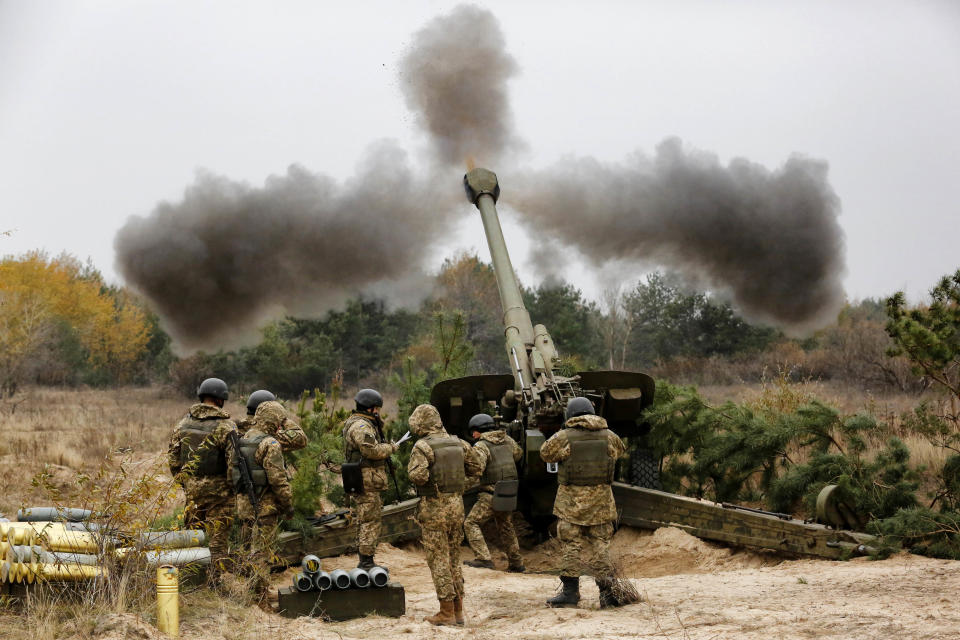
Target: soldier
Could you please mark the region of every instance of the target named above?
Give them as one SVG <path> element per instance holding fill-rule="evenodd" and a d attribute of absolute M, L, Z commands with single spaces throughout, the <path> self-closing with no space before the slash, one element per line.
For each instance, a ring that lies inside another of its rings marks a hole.
<path fill-rule="evenodd" d="M 494 492 L 498 482 L 518 480 L 516 463 L 522 458 L 522 448 L 502 430 L 497 428 L 492 417 L 486 414 L 477 414 L 469 422 L 469 431 L 476 442 L 473 449 L 483 470 L 478 489 L 477 499 L 464 523 L 464 533 L 476 559 L 464 562 L 469 566 L 494 569 L 492 558 L 481 529 L 482 525 L 493 517 L 508 557 L 508 571 L 521 573 L 525 570 L 512 520 L 512 511 L 495 511 L 493 501 Z"/>
<path fill-rule="evenodd" d="M 188 413 L 175 427 L 168 446 L 168 461 L 171 474 L 183 487 L 186 498 L 183 521 L 186 527 L 201 527 L 205 530 L 210 550 L 215 580 L 218 572 L 226 569 L 228 538 L 235 511 L 235 493 L 229 480 L 226 455 L 230 434 L 236 431 L 236 426 L 222 406 L 228 398 L 228 387 L 222 379 L 208 378 L 201 383 L 197 391 L 199 401 L 190 408 Z"/>
<path fill-rule="evenodd" d="M 353 512 L 358 524 L 357 540 L 359 568 L 370 569 L 375 566 L 375 555 L 381 529 L 382 499 L 381 492 L 388 488 L 387 469 L 389 458 L 398 448 L 396 444 L 384 440 L 380 413 L 383 403 L 381 394 L 373 389 L 362 389 L 355 396 L 356 409 L 345 422 L 342 432 L 345 444 L 344 453 L 346 462 L 359 464 L 363 484 L 357 492 L 351 494 Z"/>
<path fill-rule="evenodd" d="M 290 417 L 285 411 L 282 423 L 273 435 L 281 445 L 284 453 L 305 448 L 308 442 L 307 437 L 301 426 Z M 257 390 L 250 394 L 247 401 L 247 416 L 237 421 L 237 427 L 242 436 L 255 422 L 254 416 L 257 409 L 263 402 L 276 401 L 276 396 L 268 390 Z"/>
<path fill-rule="evenodd" d="M 422 530 L 422 541 L 441 609 L 436 615 L 425 617 L 425 621 L 435 625 L 465 625 L 463 609 L 464 584 L 460 560 L 460 548 L 463 538 L 462 526 L 464 514 L 462 496 L 467 476 L 479 476 L 481 467 L 470 445 L 456 437 L 448 435 L 443 426 L 438 411 L 432 405 L 424 404 L 416 408 L 409 419 L 411 434 L 420 437 L 412 449 L 408 466 L 408 475 L 421 497 L 415 516 Z"/>
<path fill-rule="evenodd" d="M 253 392 L 248 396 L 246 406 L 246 416 L 236 420 L 236 426 L 242 436 L 254 423 L 254 418 L 256 410 L 261 403 L 276 400 L 276 396 L 270 391 L 261 389 Z"/>
<path fill-rule="evenodd" d="M 235 450 L 230 451 L 230 463 L 232 483 L 237 494 L 236 499 L 237 511 L 242 524 L 242 536 L 246 553 L 245 573 L 253 577 L 255 590 L 264 605 L 263 597 L 269 585 L 269 572 L 276 552 L 275 545 L 280 518 L 288 519 L 293 516 L 292 495 L 291 487 L 286 474 L 281 444 L 275 435 L 287 419 L 285 410 L 278 401 L 265 401 L 258 406 L 253 424 L 238 442 L 239 453 L 243 458 L 249 478 L 246 478 Z M 251 487 L 256 504 L 250 499 Z"/>
<path fill-rule="evenodd" d="M 565 428 L 557 432 L 542 445 L 540 455 L 543 462 L 559 462 L 558 478 L 559 484 L 553 512 L 558 518 L 557 535 L 562 545 L 561 578 L 562 588 L 560 593 L 546 602 L 551 607 L 575 607 L 579 601 L 580 554 L 587 547 L 589 574 L 593 576 L 600 590 L 600 607 L 620 606 L 629 602 L 620 600 L 614 589 L 616 584 L 609 554 L 609 545 L 617 515 L 611 486 L 616 462 L 625 452 L 625 445 L 618 436 L 608 429 L 605 419 L 595 415 L 591 401 L 579 396 L 570 400 L 567 406 Z"/>

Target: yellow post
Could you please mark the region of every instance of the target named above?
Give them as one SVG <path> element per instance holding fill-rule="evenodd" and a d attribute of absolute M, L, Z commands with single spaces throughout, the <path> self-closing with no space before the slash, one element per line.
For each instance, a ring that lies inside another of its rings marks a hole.
<path fill-rule="evenodd" d="M 178 569 L 170 565 L 162 565 L 157 568 L 157 625 L 159 630 L 174 638 L 179 638 L 179 590 Z"/>

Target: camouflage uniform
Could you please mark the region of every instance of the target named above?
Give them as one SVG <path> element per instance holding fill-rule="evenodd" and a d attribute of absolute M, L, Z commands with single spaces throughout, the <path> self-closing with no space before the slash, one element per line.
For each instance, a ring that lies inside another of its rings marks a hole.
<path fill-rule="evenodd" d="M 255 511 L 246 492 L 242 489 L 237 489 L 236 501 L 238 514 L 242 523 L 242 533 L 245 549 L 245 572 L 254 578 L 256 591 L 262 594 L 269 585 L 269 572 L 274 560 L 276 539 L 280 519 L 292 509 L 292 493 L 284 463 L 282 445 L 274 435 L 283 425 L 287 419 L 282 405 L 274 401 L 266 401 L 258 407 L 253 424 L 244 436 L 245 441 L 260 439 L 253 456 L 254 465 L 263 469 L 265 477 L 264 487 L 257 489 L 259 496 L 259 512 Z M 230 462 L 232 468 L 235 463 L 236 453 L 231 449 Z"/>
<path fill-rule="evenodd" d="M 521 566 L 523 562 L 512 520 L 512 513 L 504 512 L 494 512 L 491 505 L 494 485 L 479 485 L 477 499 L 464 523 L 464 532 L 471 548 L 479 560 L 492 561 L 491 555 L 481 530 L 482 525 L 493 517 L 511 568 Z M 507 443 L 512 451 L 514 462 L 519 462 L 523 453 L 519 445 L 501 429 L 482 433 L 478 441 L 473 448 L 481 468 L 481 474 L 485 471 L 491 456 L 487 443 L 496 445 Z"/>
<path fill-rule="evenodd" d="M 184 521 L 186 528 L 201 527 L 205 530 L 214 566 L 222 569 L 226 560 L 229 534 L 235 514 L 234 490 L 229 479 L 227 464 L 227 453 L 230 447 L 229 436 L 237 428 L 228 413 L 213 405 L 198 403 L 192 406 L 187 415 L 175 426 L 168 445 L 168 462 L 171 473 L 183 487 L 186 498 Z M 223 473 L 215 475 L 201 475 L 197 473 L 196 457 L 185 464 L 182 458 L 184 441 L 183 428 L 199 428 L 210 431 L 203 445 L 216 451 L 223 460 Z"/>
<path fill-rule="evenodd" d="M 387 461 L 397 447 L 392 443 L 383 441 L 374 421 L 380 419 L 368 413 L 355 412 L 344 422 L 345 454 L 349 457 L 351 451 L 358 452 L 361 459 L 361 470 L 365 492 L 351 497 L 351 505 L 354 517 L 358 524 L 358 535 L 357 539 L 358 553 L 365 556 L 374 556 L 380 536 L 382 507 L 383 503 L 381 492 L 388 488 Z"/>
<path fill-rule="evenodd" d="M 305 448 L 308 442 L 307 436 L 300 425 L 286 414 L 285 409 L 281 425 L 273 435 L 280 444 L 284 453 Z M 248 415 L 236 421 L 237 428 L 241 435 L 246 433 L 247 430 L 255 424 L 257 418 Z"/>
<path fill-rule="evenodd" d="M 460 548 L 463 538 L 462 526 L 464 515 L 462 493 L 439 493 L 435 496 L 422 496 L 418 505 L 415 517 L 421 528 L 424 549 L 439 601 L 449 601 L 463 598 L 464 586 L 460 557 Z M 430 480 L 430 470 L 436 459 L 428 440 L 449 438 L 436 409 L 429 405 L 419 405 L 409 419 L 411 433 L 419 437 L 411 452 L 408 467 L 408 475 L 412 483 L 423 491 Z M 478 476 L 482 470 L 476 455 L 466 442 L 460 441 L 463 452 L 465 476 Z"/>
<path fill-rule="evenodd" d="M 558 517 L 557 534 L 562 546 L 561 577 L 579 577 L 581 573 L 580 553 L 586 548 L 588 558 L 586 563 L 589 575 L 599 578 L 606 578 L 612 575 L 613 569 L 609 555 L 609 545 L 617 515 L 611 483 L 583 486 L 562 484 L 558 487 L 553 513 Z M 568 435 L 571 429 L 598 431 L 607 429 L 606 421 L 601 417 L 593 415 L 582 415 L 567 420 L 564 429 L 556 433 L 541 446 L 540 455 L 544 462 L 562 462 L 571 456 L 571 448 Z M 611 431 L 607 431 L 607 454 L 613 461 L 623 456 L 626 448 L 621 439 Z"/>

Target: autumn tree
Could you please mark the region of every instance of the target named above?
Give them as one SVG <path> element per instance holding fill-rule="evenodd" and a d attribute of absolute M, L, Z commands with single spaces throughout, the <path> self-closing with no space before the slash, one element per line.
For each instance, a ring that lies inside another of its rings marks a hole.
<path fill-rule="evenodd" d="M 145 311 L 124 290 L 108 287 L 99 273 L 89 264 L 85 265 L 66 253 L 51 259 L 43 252 L 32 252 L 19 257 L 7 257 L 0 260 L 0 394 L 11 395 L 25 382 L 42 378 L 51 369 L 51 363 L 62 365 L 64 357 L 74 356 L 85 366 L 114 382 L 126 382 L 131 377 L 149 339 Z"/>
<path fill-rule="evenodd" d="M 437 277 L 438 292 L 433 302 L 428 305 L 427 313 L 461 314 L 465 327 L 464 340 L 472 345 L 475 353 L 474 364 L 480 373 L 497 373 L 507 369 L 503 338 L 502 312 L 495 272 L 490 264 L 480 261 L 476 255 L 463 253 L 445 261 Z"/>

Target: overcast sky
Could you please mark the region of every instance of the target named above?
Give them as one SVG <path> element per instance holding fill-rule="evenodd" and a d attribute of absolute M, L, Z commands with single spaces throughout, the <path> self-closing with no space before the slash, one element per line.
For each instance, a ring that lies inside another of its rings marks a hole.
<path fill-rule="evenodd" d="M 885 295 L 903 288 L 916 300 L 942 275 L 960 268 L 960 2 L 754 2 L 481 2 L 496 14 L 521 71 L 510 87 L 516 126 L 530 149 L 517 165 L 544 167 L 571 153 L 617 162 L 638 149 L 649 153 L 668 135 L 727 160 L 742 156 L 775 170 L 795 152 L 829 162 L 831 183 L 842 201 L 848 271 L 844 281 L 850 299 Z M 0 238 L 0 255 L 40 248 L 87 257 L 114 279 L 112 238 L 130 215 L 147 215 L 160 200 L 177 201 L 200 168 L 256 185 L 293 164 L 348 179 L 367 145 L 381 138 L 392 138 L 415 154 L 426 146 L 402 100 L 396 66 L 414 32 L 432 17 L 453 7 L 455 2 L 173 2 L 0 0 L 0 231 L 15 230 L 10 238 Z M 478 218 L 465 201 L 460 246 L 488 258 Z M 532 281 L 526 243 L 510 240 L 521 280 Z M 572 266 L 565 275 L 595 297 L 596 279 Z M 509 203 L 510 176 L 500 171 L 504 203 Z M 506 215 L 507 230 L 520 232 Z"/>

